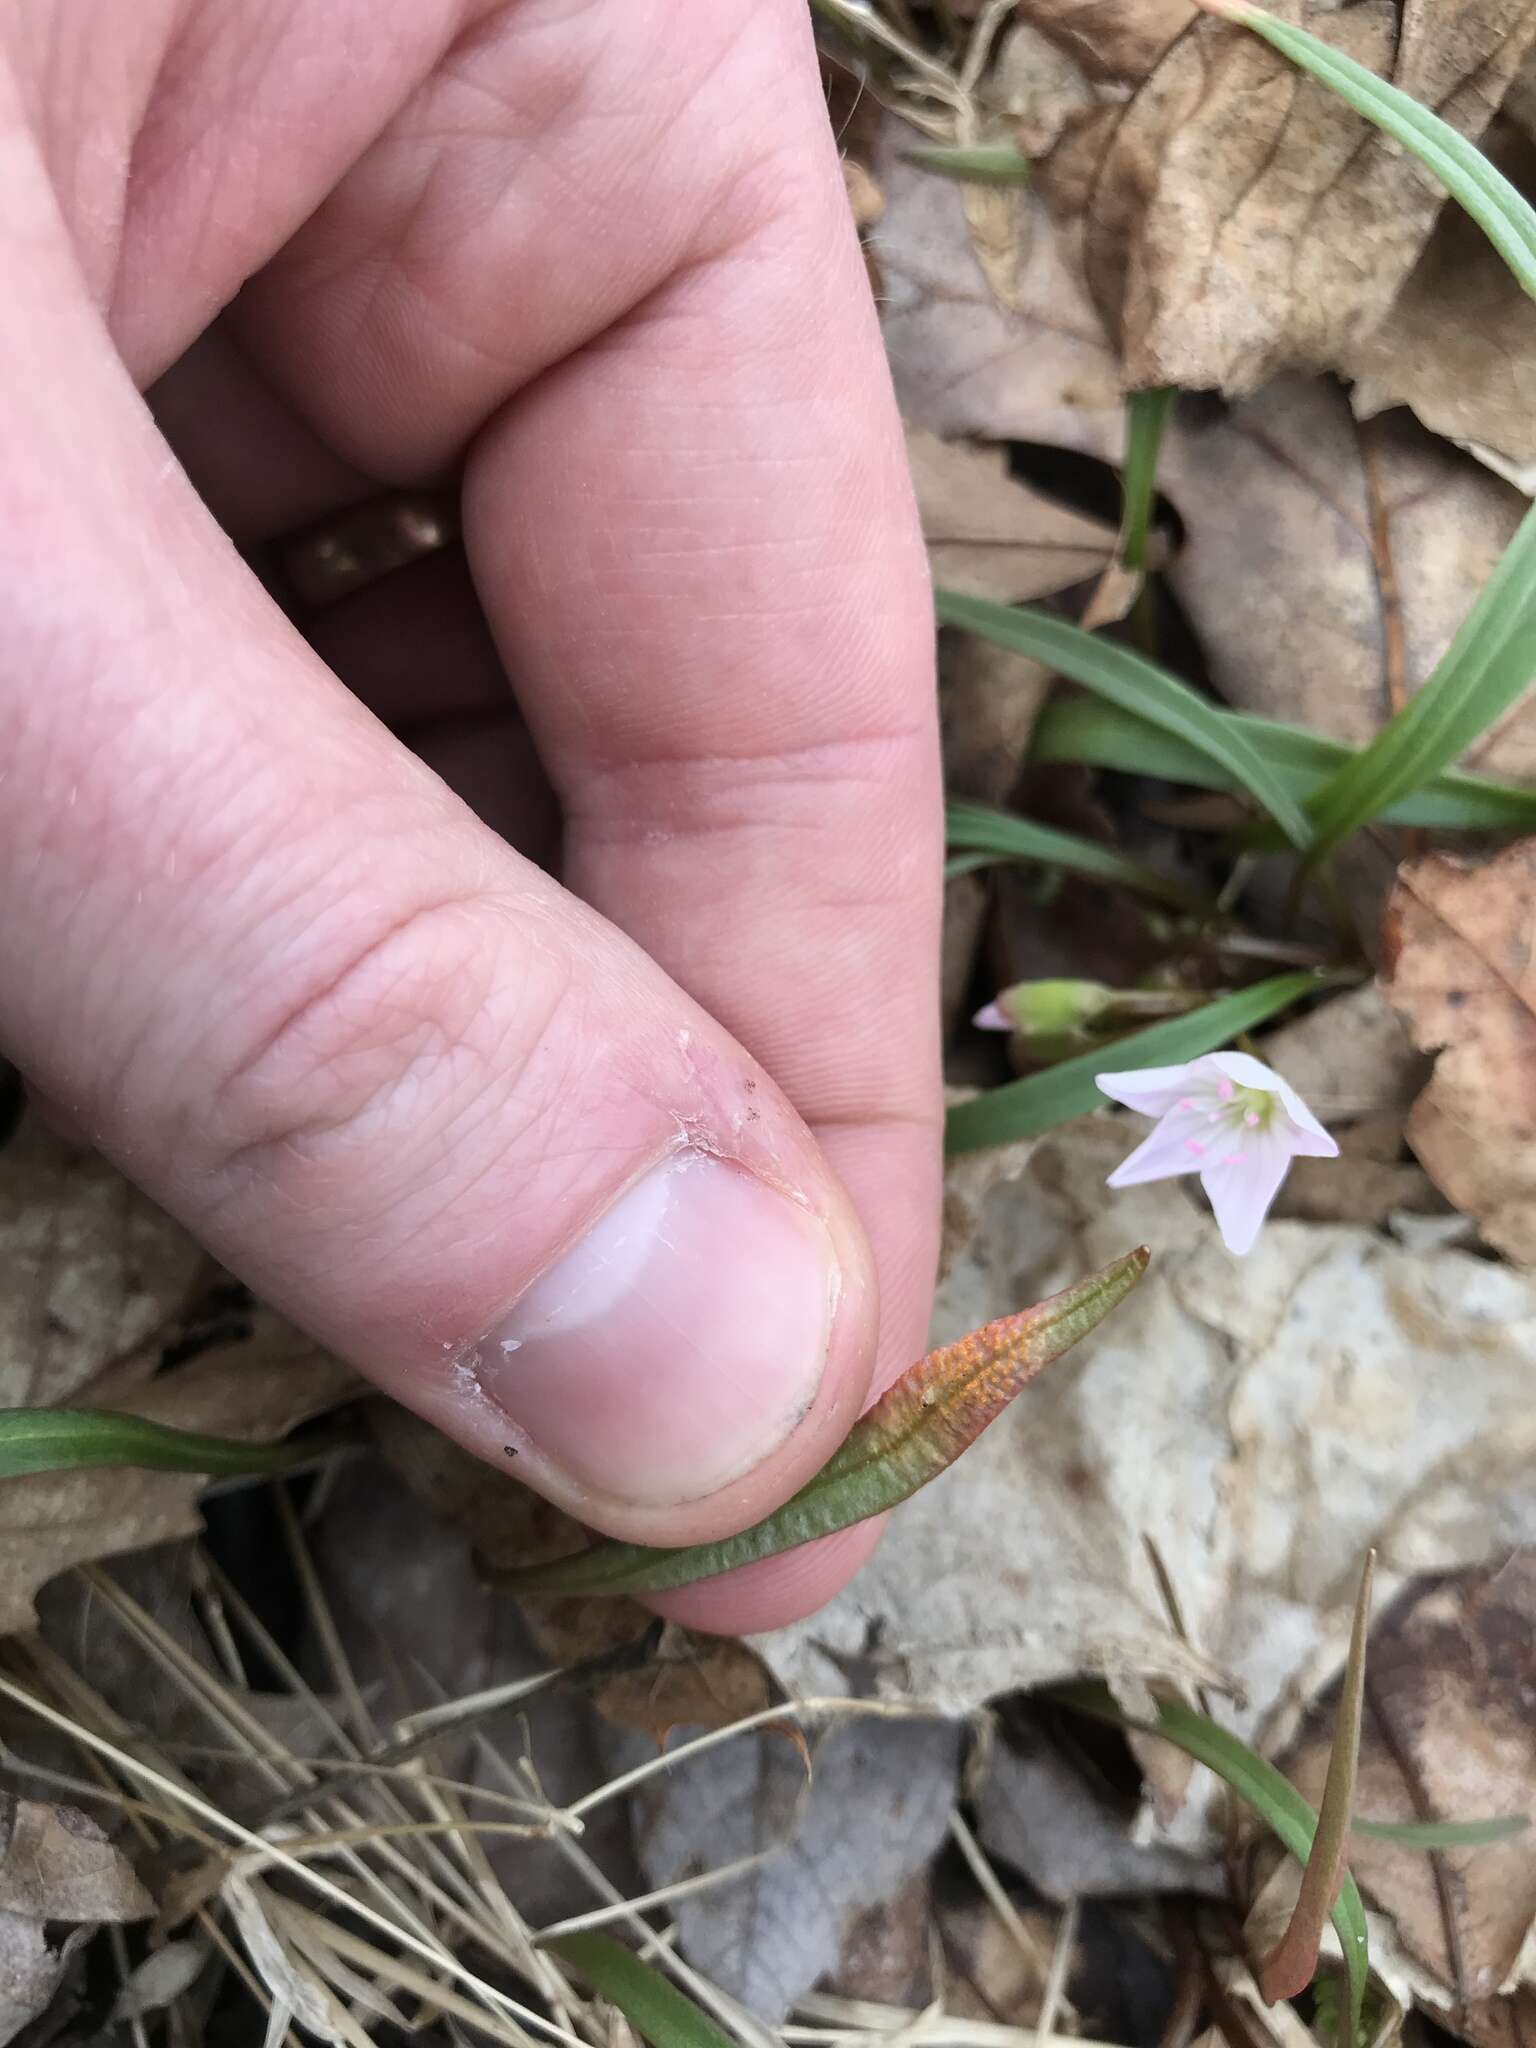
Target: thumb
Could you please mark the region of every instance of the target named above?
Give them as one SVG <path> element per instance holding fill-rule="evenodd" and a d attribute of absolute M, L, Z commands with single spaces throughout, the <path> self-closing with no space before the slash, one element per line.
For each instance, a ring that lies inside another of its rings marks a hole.
<path fill-rule="evenodd" d="M 0 1042 L 31 1079 L 244 1279 L 398 1398 L 600 1529 L 641 1541 L 684 1543 L 746 1524 L 785 1497 L 825 1460 L 859 1411 L 872 1361 L 875 1309 L 869 1251 L 809 1132 L 749 1055 L 630 942 L 495 838 L 348 696 L 269 604 L 172 464 L 88 309 L 44 275 L 24 320 L 0 317 L 0 380 L 35 399 L 0 412 L 0 475 L 29 480 L 4 508 L 6 634 L 0 648 L 0 746 L 10 775 L 0 817 Z"/>

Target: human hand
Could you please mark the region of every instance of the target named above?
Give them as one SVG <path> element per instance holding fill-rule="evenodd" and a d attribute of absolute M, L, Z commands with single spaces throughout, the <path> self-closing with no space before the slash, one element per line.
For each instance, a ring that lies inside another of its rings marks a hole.
<path fill-rule="evenodd" d="M 895 415 L 800 0 L 490 6 L 458 0 L 23 2 L 0 22 L 3 296 L 0 306 L 0 1041 L 42 1101 L 86 1133 L 257 1290 L 406 1404 L 604 1532 L 650 1543 L 692 1543 L 756 1520 L 823 1464 L 865 1402 L 923 1350 L 938 1218 L 937 951 L 940 825 L 929 590 Z M 458 485 L 465 547 L 402 569 L 318 615 L 307 645 L 236 552 L 399 486 Z M 670 1597 L 665 1610 L 705 1626 L 764 1627 L 824 1600 L 870 1549 L 869 1528 Z M 539 806 L 507 679 L 564 816 L 563 888 L 512 847 Z M 402 740 L 475 795 L 494 832 Z"/>

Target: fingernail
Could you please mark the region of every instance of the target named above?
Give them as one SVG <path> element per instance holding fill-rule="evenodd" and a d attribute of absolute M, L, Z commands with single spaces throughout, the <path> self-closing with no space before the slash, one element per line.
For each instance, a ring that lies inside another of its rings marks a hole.
<path fill-rule="evenodd" d="M 622 1196 L 575 1246 L 524 1294 L 505 1322 L 478 1347 L 477 1376 L 484 1391 L 553 1463 L 605 1496 L 654 1507 L 699 1499 L 750 1470 L 782 1445 L 807 1411 L 823 1376 L 840 1276 L 829 1233 L 818 1218 L 743 1170 L 707 1155 L 683 1152 L 662 1162 Z"/>

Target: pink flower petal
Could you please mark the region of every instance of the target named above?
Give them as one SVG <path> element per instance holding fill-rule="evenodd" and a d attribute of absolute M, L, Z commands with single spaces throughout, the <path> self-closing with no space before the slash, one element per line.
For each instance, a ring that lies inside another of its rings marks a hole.
<path fill-rule="evenodd" d="M 1190 1092 L 1190 1081 L 1198 1062 L 1192 1064 L 1097 1074 L 1094 1084 L 1111 1099 L 1147 1115 L 1162 1116 L 1177 1106 L 1181 1098 Z"/>
<path fill-rule="evenodd" d="M 1280 1101 L 1292 1127 L 1291 1142 L 1293 1152 L 1302 1156 L 1337 1157 L 1339 1149 L 1337 1143 L 1290 1085 L 1277 1077 Z"/>
<path fill-rule="evenodd" d="M 1203 1114 L 1176 1109 L 1164 1116 L 1151 1133 L 1110 1175 L 1106 1184 L 1112 1189 L 1129 1187 L 1202 1170 L 1205 1162 L 1207 1124 Z"/>
<path fill-rule="evenodd" d="M 1200 1176 L 1226 1247 L 1237 1256 L 1250 1252 L 1270 1207 L 1286 1175 L 1293 1152 L 1284 1132 L 1272 1129 L 1244 1139 L 1241 1153 L 1225 1155 L 1202 1168 Z"/>
<path fill-rule="evenodd" d="M 1219 1052 L 1204 1056 L 1203 1064 L 1240 1086 L 1274 1092 L 1283 1086 L 1279 1076 L 1263 1062 L 1252 1056 L 1241 1052 Z"/>
<path fill-rule="evenodd" d="M 997 1002 L 993 1000 L 973 1015 L 972 1024 L 981 1030 L 1013 1032 L 1015 1028 L 1013 1021 L 1008 1017 Z"/>

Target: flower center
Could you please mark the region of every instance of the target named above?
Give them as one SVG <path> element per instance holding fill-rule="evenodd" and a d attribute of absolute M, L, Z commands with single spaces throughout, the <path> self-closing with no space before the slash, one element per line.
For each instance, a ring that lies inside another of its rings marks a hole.
<path fill-rule="evenodd" d="M 1204 1127 L 1199 1136 L 1187 1139 L 1186 1149 L 1199 1158 L 1219 1144 L 1223 1151 L 1222 1164 L 1237 1164 L 1243 1145 L 1269 1129 L 1280 1106 L 1278 1094 L 1266 1089 L 1236 1083 L 1224 1076 L 1212 1092 L 1199 1099 L 1186 1096 L 1179 1105 L 1181 1109 L 1200 1112 Z"/>

